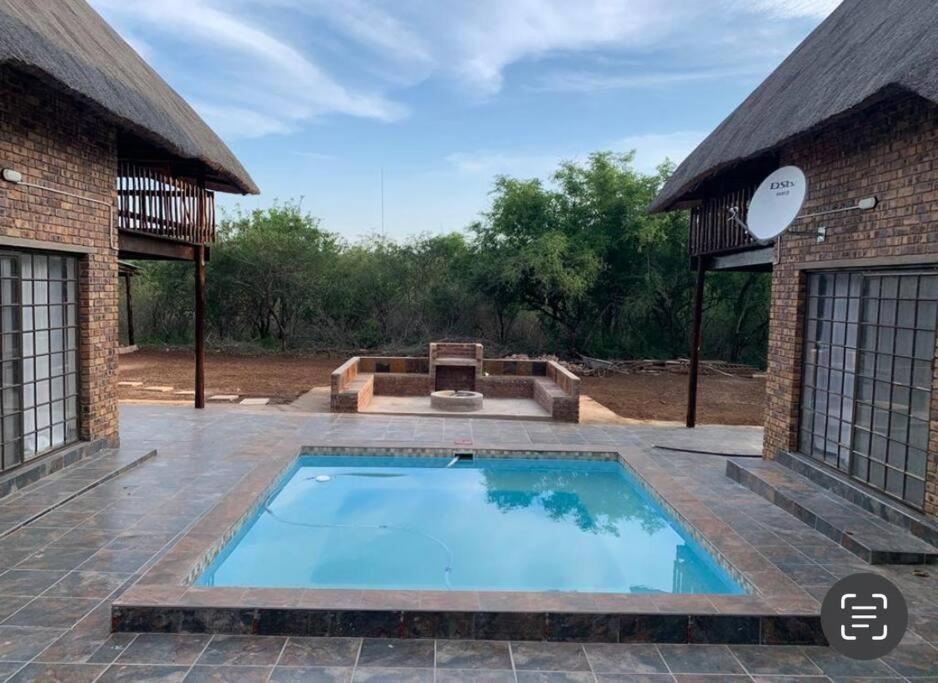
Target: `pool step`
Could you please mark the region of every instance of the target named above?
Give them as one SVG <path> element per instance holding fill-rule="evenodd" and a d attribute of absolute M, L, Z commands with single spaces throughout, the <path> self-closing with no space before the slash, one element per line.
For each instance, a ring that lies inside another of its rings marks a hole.
<path fill-rule="evenodd" d="M 777 462 L 751 459 L 729 459 L 726 466 L 726 475 L 785 510 L 870 564 L 938 564 L 938 548 L 897 525 L 893 524 L 824 488 L 810 479 Z"/>
<path fill-rule="evenodd" d="M 101 450 L 90 459 L 73 465 L 20 489 L 0 500 L 0 539 L 31 523 L 88 491 L 114 478 L 156 455 L 156 450 L 119 448 Z"/>

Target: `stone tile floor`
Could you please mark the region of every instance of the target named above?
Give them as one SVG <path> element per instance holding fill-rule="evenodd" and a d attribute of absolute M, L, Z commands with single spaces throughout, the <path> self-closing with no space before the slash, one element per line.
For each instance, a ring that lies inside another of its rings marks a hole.
<path fill-rule="evenodd" d="M 628 681 L 670 682 L 699 681 L 772 681 L 905 680 L 886 664 L 857 662 L 833 656 L 827 648 L 630 644 L 596 644 L 423 640 L 398 641 L 362 639 L 132 634 L 107 642 L 82 663 L 36 661 L 23 667 L 11 680 L 111 681 L 254 681 L 362 682 L 367 681 L 522 683 L 608 683 Z"/>
<path fill-rule="evenodd" d="M 486 398 L 480 410 L 466 414 L 465 418 L 484 419 L 500 418 L 507 419 L 551 420 L 551 414 L 533 399 L 521 398 Z M 401 415 L 451 417 L 453 413 L 434 408 L 430 403 L 430 398 L 426 396 L 396 396 L 376 395 L 362 411 L 363 414 L 388 415 Z"/>
<path fill-rule="evenodd" d="M 287 432 L 312 443 L 446 445 L 498 446 L 637 445 L 648 449 L 667 440 L 686 441 L 686 432 L 658 428 L 361 416 L 306 415 L 272 408 L 255 409 L 214 407 L 198 412 L 184 406 L 123 406 L 121 434 L 126 448 L 159 448 L 158 456 L 90 491 L 0 541 L 0 680 L 29 681 L 229 681 L 562 681 L 789 681 L 938 680 L 938 581 L 914 576 L 909 567 L 872 567 L 897 583 L 909 599 L 912 625 L 902 645 L 882 661 L 860 662 L 845 659 L 828 648 L 681 645 L 579 645 L 563 643 L 500 643 L 218 636 L 110 633 L 110 603 L 172 546 L 176 539 L 254 468 L 264 451 L 256 446 Z M 819 597 L 838 577 L 870 567 L 792 517 L 724 476 L 724 458 L 656 450 L 655 455 L 672 475 L 699 494 L 710 509 L 748 539 L 758 540 L 761 553 L 801 585 Z M 701 428 L 691 442 L 701 447 L 737 440 L 750 443 L 758 436 L 748 428 Z"/>
<path fill-rule="evenodd" d="M 21 490 L 16 490 L 0 499 L 0 538 L 25 525 L 34 518 L 47 513 L 49 509 L 54 508 L 80 495 L 98 485 L 123 473 L 156 454 L 155 450 L 136 452 L 129 448 L 117 449 L 105 449 L 70 465 L 54 475 L 41 478 Z"/>

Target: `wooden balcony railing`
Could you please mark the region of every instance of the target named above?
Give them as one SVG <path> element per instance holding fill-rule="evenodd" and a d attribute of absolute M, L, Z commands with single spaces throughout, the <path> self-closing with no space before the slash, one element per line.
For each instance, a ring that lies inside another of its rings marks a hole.
<path fill-rule="evenodd" d="M 175 240 L 191 244 L 211 244 L 215 237 L 215 210 L 214 193 L 192 180 L 177 177 L 153 167 L 122 161 L 119 165 L 117 196 L 117 220 L 119 229 Z"/>
<path fill-rule="evenodd" d="M 689 243 L 689 252 L 692 257 L 730 252 L 756 245 L 757 241 L 742 227 L 730 219 L 730 208 L 737 207 L 741 221 L 746 222 L 748 211 L 748 204 L 756 187 L 747 187 L 729 192 L 705 200 L 691 211 Z"/>

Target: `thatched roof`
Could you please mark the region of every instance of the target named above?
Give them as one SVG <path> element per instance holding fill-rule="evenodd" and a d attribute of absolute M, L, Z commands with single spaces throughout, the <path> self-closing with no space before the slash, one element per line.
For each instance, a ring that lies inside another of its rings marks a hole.
<path fill-rule="evenodd" d="M 765 154 L 795 137 L 818 128 L 831 119 L 859 109 L 876 98 L 893 91 L 914 93 L 938 103 L 938 2 L 934 0 L 844 0 L 842 4 L 726 119 L 695 150 L 676 170 L 650 207 L 651 212 L 666 211 L 693 197 L 693 192 L 702 182 L 739 163 Z"/>
<path fill-rule="evenodd" d="M 0 64 L 8 64 L 45 77 L 59 86 L 104 110 L 122 128 L 180 159 L 198 161 L 205 165 L 210 185 L 223 191 L 257 194 L 259 190 L 249 175 L 225 144 L 192 109 L 84 0 L 0 0 Z"/>

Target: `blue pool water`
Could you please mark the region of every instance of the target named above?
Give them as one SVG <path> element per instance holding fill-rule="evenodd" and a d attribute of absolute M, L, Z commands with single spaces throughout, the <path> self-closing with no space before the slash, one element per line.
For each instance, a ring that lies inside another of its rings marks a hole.
<path fill-rule="evenodd" d="M 541 591 L 706 593 L 739 594 L 744 590 L 619 463 L 565 460 L 478 459 L 449 466 L 444 458 L 317 456 L 301 456 L 278 488 L 200 577 L 196 585 L 253 587 Z"/>

